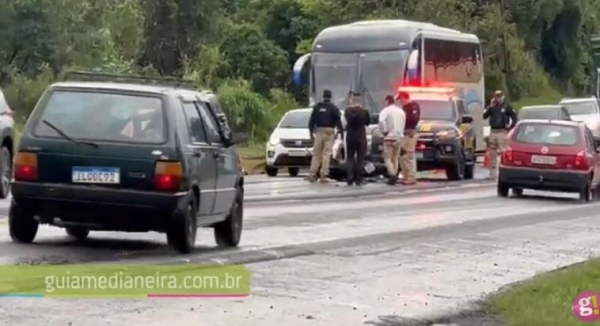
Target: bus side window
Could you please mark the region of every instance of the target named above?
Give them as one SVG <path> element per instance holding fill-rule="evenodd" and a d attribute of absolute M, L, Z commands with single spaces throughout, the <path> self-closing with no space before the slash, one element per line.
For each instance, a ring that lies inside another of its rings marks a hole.
<path fill-rule="evenodd" d="M 421 37 L 417 37 L 414 41 L 411 48 L 411 51 L 407 60 L 405 76 L 404 75 L 405 80 L 410 84 L 420 84 L 422 77 L 421 54 L 422 56 L 421 45 L 422 41 Z"/>

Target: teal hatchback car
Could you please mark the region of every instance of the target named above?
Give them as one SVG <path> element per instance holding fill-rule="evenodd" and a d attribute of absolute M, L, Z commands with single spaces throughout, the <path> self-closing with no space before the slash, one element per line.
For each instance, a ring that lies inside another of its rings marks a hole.
<path fill-rule="evenodd" d="M 213 108 L 218 101 L 212 93 L 195 91 L 192 87 L 170 80 L 78 72 L 69 74 L 70 80 L 54 84 L 44 93 L 27 122 L 15 156 L 14 177 L 11 187 L 13 197 L 9 212 L 10 234 L 14 242 L 29 243 L 34 240 L 40 223 L 66 228 L 67 233 L 78 240 L 84 240 L 93 230 L 137 232 L 156 231 L 166 233 L 168 243 L 181 252 L 188 253 L 194 248 L 197 227 L 213 227 L 217 244 L 224 246 L 238 246 L 241 237 L 243 221 L 244 176 L 236 152 L 232 146 L 244 140 L 245 135 L 230 132 L 222 113 Z"/>

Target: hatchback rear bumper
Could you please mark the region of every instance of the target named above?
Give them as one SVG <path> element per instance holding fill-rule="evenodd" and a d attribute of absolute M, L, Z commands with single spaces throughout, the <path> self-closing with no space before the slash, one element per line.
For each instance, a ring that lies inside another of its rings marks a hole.
<path fill-rule="evenodd" d="M 501 166 L 499 170 L 499 182 L 504 183 L 510 187 L 528 189 L 567 192 L 579 192 L 583 190 L 590 179 L 590 173 L 587 171 L 546 171 L 538 169 L 511 167 Z"/>
<path fill-rule="evenodd" d="M 60 226 L 69 224 L 84 225 L 93 230 L 145 231 L 163 231 L 176 211 L 185 209 L 187 193 L 168 193 L 115 189 L 103 187 L 20 182 L 14 182 L 11 187 L 14 204 L 24 207 L 35 215 L 40 217 L 42 223 L 56 224 Z"/>

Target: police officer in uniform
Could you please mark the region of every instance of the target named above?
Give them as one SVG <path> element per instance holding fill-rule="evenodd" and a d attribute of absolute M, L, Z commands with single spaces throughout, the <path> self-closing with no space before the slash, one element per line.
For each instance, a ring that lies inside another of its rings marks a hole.
<path fill-rule="evenodd" d="M 327 177 L 329 173 L 329 168 L 335 136 L 335 127 L 339 130 L 343 137 L 343 126 L 341 120 L 341 114 L 340 109 L 331 102 L 332 94 L 330 90 L 324 90 L 323 95 L 323 100 L 315 105 L 310 117 L 308 126 L 311 139 L 314 144 L 311 163 L 309 171 L 308 181 L 312 183 L 317 182 L 317 172 L 321 183 L 328 183 Z"/>
<path fill-rule="evenodd" d="M 398 99 L 399 99 L 406 116 L 405 135 L 402 142 L 401 147 L 400 167 L 403 178 L 401 183 L 405 185 L 415 185 L 417 182 L 417 165 L 415 153 L 418 138 L 417 127 L 420 121 L 420 106 L 415 102 L 410 100 L 409 94 L 405 92 L 398 93 Z"/>
<path fill-rule="evenodd" d="M 483 115 L 483 119 L 489 119 L 490 130 L 490 134 L 488 138 L 488 149 L 490 152 L 490 168 L 489 179 L 495 180 L 497 176 L 498 155 L 506 148 L 506 138 L 508 131 L 516 126 L 517 120 L 517 115 L 510 104 L 506 100 L 503 91 L 497 90 L 494 94 L 490 104 L 486 109 Z"/>
<path fill-rule="evenodd" d="M 344 113 L 346 121 L 346 142 L 347 156 L 346 160 L 347 168 L 347 180 L 348 186 L 356 183 L 357 187 L 363 185 L 363 173 L 366 151 L 367 153 L 367 143 L 366 128 L 371 122 L 371 117 L 368 111 L 362 107 L 359 100 L 360 94 L 356 93 L 351 93 L 349 97 L 349 104 Z"/>

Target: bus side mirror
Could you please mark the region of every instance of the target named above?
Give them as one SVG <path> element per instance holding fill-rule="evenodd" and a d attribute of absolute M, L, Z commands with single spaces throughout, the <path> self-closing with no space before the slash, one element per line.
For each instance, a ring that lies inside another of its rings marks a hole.
<path fill-rule="evenodd" d="M 463 115 L 461 123 L 462 122 L 464 124 L 468 124 L 473 122 L 473 117 L 471 116 L 464 116 Z"/>

